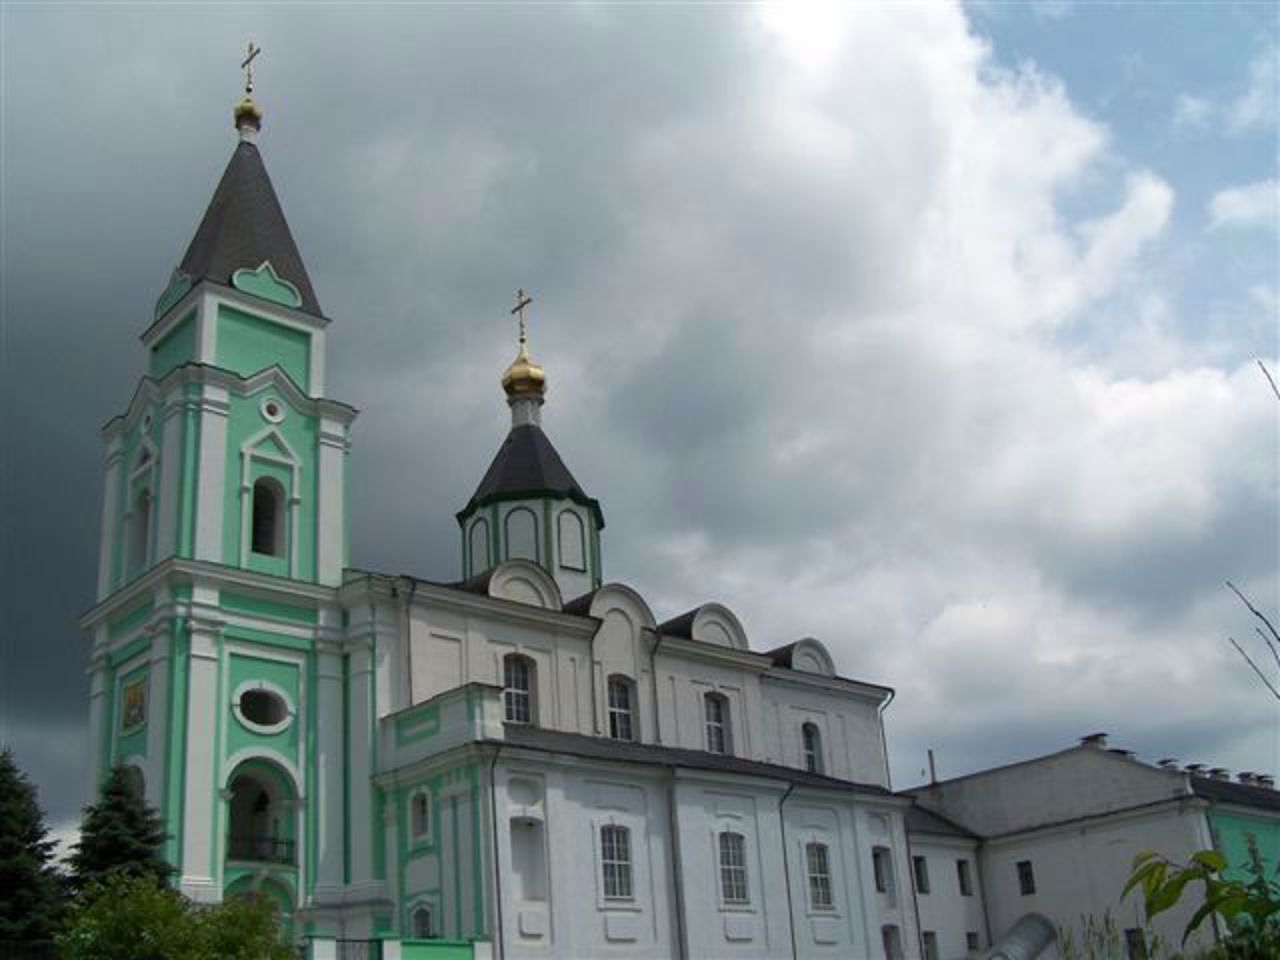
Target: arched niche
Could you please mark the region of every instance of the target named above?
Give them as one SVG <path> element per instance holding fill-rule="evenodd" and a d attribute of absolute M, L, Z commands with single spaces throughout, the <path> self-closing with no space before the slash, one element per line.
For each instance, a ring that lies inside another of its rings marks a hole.
<path fill-rule="evenodd" d="M 708 603 L 699 607 L 693 619 L 691 630 L 691 639 L 733 649 L 747 651 L 749 647 L 745 631 L 737 617 L 726 607 L 718 603 Z"/>
<path fill-rule="evenodd" d="M 488 592 L 491 597 L 556 611 L 562 610 L 563 604 L 560 592 L 554 580 L 537 564 L 526 560 L 510 560 L 495 568 L 489 580 Z"/>

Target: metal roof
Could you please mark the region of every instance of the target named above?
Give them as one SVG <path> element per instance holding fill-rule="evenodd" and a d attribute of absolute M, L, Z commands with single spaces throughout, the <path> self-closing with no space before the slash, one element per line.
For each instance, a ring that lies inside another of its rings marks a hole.
<path fill-rule="evenodd" d="M 500 500 L 542 496 L 565 497 L 590 508 L 595 515 L 598 529 L 605 526 L 598 502 L 583 491 L 544 432 L 535 424 L 521 424 L 511 429 L 460 517 L 483 505 Z"/>

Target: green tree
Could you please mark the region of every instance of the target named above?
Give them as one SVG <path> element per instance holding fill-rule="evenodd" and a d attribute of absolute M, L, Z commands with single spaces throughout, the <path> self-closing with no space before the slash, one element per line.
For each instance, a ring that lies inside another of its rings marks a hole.
<path fill-rule="evenodd" d="M 173 873 L 172 867 L 163 859 L 162 846 L 167 837 L 162 820 L 156 811 L 148 806 L 126 768 L 118 765 L 112 769 L 102 784 L 98 803 L 86 808 L 79 840 L 71 859 L 73 885 L 77 890 L 117 872 L 164 881 Z"/>
<path fill-rule="evenodd" d="M 52 862 L 54 843 L 49 839 L 34 787 L 16 765 L 8 748 L 0 752 L 0 942 L 39 942 L 52 939 L 58 925 L 64 894 L 60 877 Z"/>
<path fill-rule="evenodd" d="M 1249 841 L 1251 880 L 1228 879 L 1222 875 L 1227 868 L 1227 860 L 1215 850 L 1203 850 L 1193 854 L 1188 864 L 1178 864 L 1153 852 L 1144 852 L 1135 857 L 1133 869 L 1121 897 L 1126 897 L 1135 890 L 1141 890 L 1147 921 L 1175 906 L 1189 888 L 1200 888 L 1201 901 L 1184 929 L 1182 944 L 1214 914 L 1221 916 L 1229 926 L 1230 934 L 1207 955 L 1215 960 L 1273 960 L 1280 955 L 1280 884 L 1268 878 L 1256 845 L 1250 836 Z"/>
<path fill-rule="evenodd" d="M 292 951 L 280 941 L 280 931 L 271 905 L 264 900 L 233 899 L 216 906 L 197 906 L 153 876 L 115 872 L 103 880 L 91 881 L 76 899 L 65 930 L 58 939 L 60 960 L 289 960 Z"/>

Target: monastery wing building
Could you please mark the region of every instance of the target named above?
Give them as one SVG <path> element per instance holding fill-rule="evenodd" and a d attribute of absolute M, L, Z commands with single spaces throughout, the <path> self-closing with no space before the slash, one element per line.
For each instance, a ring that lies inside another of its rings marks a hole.
<path fill-rule="evenodd" d="M 91 750 L 96 774 L 123 763 L 168 824 L 167 853 L 184 894 L 208 903 L 249 890 L 277 901 L 292 936 L 441 938 L 490 941 L 500 957 L 865 957 L 964 954 L 982 929 L 979 902 L 942 947 L 917 925 L 906 834 L 910 800 L 890 793 L 882 717 L 893 691 L 840 675 L 824 645 L 810 638 L 758 653 L 732 610 L 713 602 L 661 621 L 632 587 L 604 581 L 603 510 L 572 475 L 541 426 L 546 377 L 521 334 L 518 355 L 501 379 L 513 425 L 458 517 L 462 560 L 458 582 L 442 583 L 350 569 L 348 504 L 353 408 L 326 395 L 326 318 L 258 152 L 261 111 L 247 94 L 234 110 L 239 143 L 143 337 L 147 369 L 125 411 L 107 423 L 98 602 L 81 621 L 92 636 Z M 936 842 L 963 860 L 974 843 L 943 828 Z"/>

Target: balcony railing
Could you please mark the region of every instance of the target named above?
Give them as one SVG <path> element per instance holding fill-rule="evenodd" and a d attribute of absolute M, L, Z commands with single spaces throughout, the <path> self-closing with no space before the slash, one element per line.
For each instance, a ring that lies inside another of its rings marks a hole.
<path fill-rule="evenodd" d="M 292 865 L 296 862 L 294 841 L 262 836 L 228 836 L 227 857 L 232 860 L 286 864 Z"/>

